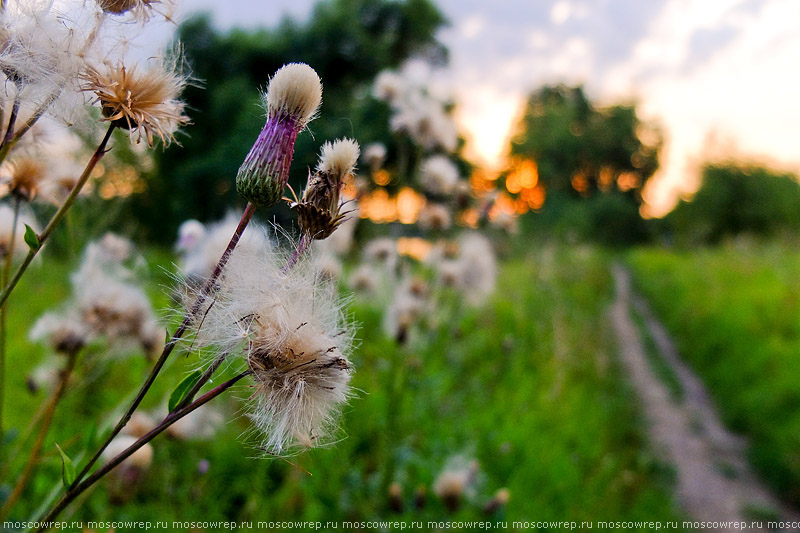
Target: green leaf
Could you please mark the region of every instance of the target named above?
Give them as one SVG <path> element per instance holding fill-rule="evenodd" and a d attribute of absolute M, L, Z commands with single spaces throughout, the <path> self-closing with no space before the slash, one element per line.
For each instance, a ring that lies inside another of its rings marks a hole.
<path fill-rule="evenodd" d="M 168 411 L 172 412 L 175 408 L 185 397 L 190 390 L 199 379 L 202 374 L 199 370 L 189 375 L 178 384 L 170 395 L 168 403 Z"/>
<path fill-rule="evenodd" d="M 39 249 L 41 245 L 38 237 L 35 231 L 27 224 L 25 224 L 25 228 L 24 240 L 31 250 L 35 251 Z"/>
<path fill-rule="evenodd" d="M 65 489 L 69 489 L 76 477 L 76 470 L 72 461 L 66 453 L 61 448 L 56 442 L 55 445 L 61 455 L 62 463 L 62 479 Z"/>

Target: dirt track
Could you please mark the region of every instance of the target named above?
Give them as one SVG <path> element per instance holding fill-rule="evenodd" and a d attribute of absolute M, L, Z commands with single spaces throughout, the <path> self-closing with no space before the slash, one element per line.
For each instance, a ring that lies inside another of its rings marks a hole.
<path fill-rule="evenodd" d="M 648 433 L 653 450 L 666 462 L 674 466 L 676 471 L 676 493 L 678 501 L 692 519 L 700 521 L 757 521 L 747 509 L 771 510 L 785 520 L 800 521 L 800 515 L 786 508 L 755 475 L 745 458 L 746 440 L 725 429 L 703 384 L 680 358 L 668 334 L 652 314 L 644 301 L 633 293 L 629 271 L 619 265 L 614 265 L 613 274 L 616 285 L 615 299 L 610 312 L 612 324 L 617 337 L 621 360 L 640 400 L 648 423 Z M 658 347 L 661 357 L 670 365 L 684 392 L 682 400 L 673 400 L 668 390 L 651 369 L 640 334 L 630 316 L 632 305 L 643 316 L 650 334 Z M 766 520 L 760 520 L 766 528 Z"/>

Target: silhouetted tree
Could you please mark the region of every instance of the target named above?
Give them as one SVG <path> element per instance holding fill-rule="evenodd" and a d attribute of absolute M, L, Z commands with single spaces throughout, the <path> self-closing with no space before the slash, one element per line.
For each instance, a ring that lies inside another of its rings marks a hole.
<path fill-rule="evenodd" d="M 643 188 L 658 168 L 658 154 L 663 140 L 657 127 L 639 120 L 634 105 L 617 105 L 604 108 L 596 107 L 586 96 L 582 87 L 544 86 L 531 94 L 511 143 L 512 161 L 534 160 L 538 171 L 538 186 L 543 187 L 547 197 L 541 212 L 550 212 L 546 219 L 556 220 L 567 214 L 565 210 L 575 209 L 574 201 L 593 199 L 580 208 L 586 219 L 577 229 L 586 237 L 595 237 L 605 242 L 622 244 L 639 241 L 647 235 L 639 212 Z"/>
<path fill-rule="evenodd" d="M 794 232 L 800 230 L 800 186 L 795 175 L 777 172 L 758 166 L 740 166 L 729 164 L 709 164 L 703 168 L 701 186 L 691 200 L 681 202 L 666 218 L 666 223 L 680 242 L 699 244 L 717 242 L 725 238 L 744 233 L 767 236 L 785 232 Z"/>

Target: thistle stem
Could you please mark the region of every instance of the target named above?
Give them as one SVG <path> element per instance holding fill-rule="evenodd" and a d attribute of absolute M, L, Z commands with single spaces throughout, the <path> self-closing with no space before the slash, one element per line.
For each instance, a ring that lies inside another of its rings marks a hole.
<path fill-rule="evenodd" d="M 0 510 L 0 521 L 4 521 L 27 485 L 39 458 L 40 453 L 51 424 L 56 407 L 63 395 L 77 359 L 78 352 L 76 351 L 67 355 L 67 362 L 59 377 L 59 381 L 50 397 L 45 409 L 41 425 L 35 441 L 22 472 L 11 494 Z"/>
<path fill-rule="evenodd" d="M 7 144 L 12 140 L 14 134 L 14 130 L 19 111 L 20 105 L 20 100 L 18 94 L 13 103 L 12 109 L 10 114 L 9 119 L 8 125 L 4 136 L 2 142 L 0 142 L 0 149 Z M 19 86 L 17 86 L 17 93 L 19 89 Z"/>
<path fill-rule="evenodd" d="M 181 401 L 176 406 L 173 411 L 179 410 L 189 404 L 205 383 L 207 383 L 224 361 L 228 354 L 229 353 L 222 353 L 215 358 L 215 359 L 203 373 Z"/>
<path fill-rule="evenodd" d="M 6 351 L 7 329 L 7 306 L 3 303 L 0 307 L 0 457 L 2 457 L 2 442 L 4 433 L 3 416 L 4 401 L 6 386 Z M 13 217 L 10 236 L 1 278 L 2 286 L 5 286 L 8 282 L 13 261 L 14 250 L 16 243 L 16 230 L 18 222 L 21 199 L 17 195 L 14 200 Z"/>
<path fill-rule="evenodd" d="M 250 374 L 250 369 L 243 372 L 208 392 L 192 403 L 167 415 L 158 425 L 131 445 L 125 450 L 109 461 L 83 481 L 70 488 L 48 513 L 37 521 L 43 525 L 53 521 L 60 512 L 74 499 L 142 447 L 177 421 L 227 390 L 240 380 Z M 44 531 L 49 528 L 44 526 L 37 531 Z"/>
<path fill-rule="evenodd" d="M 208 296 L 212 291 L 217 280 L 255 212 L 256 206 L 248 202 L 237 228 L 212 274 L 201 291 L 189 312 L 184 317 L 182 322 L 165 346 L 154 366 L 128 409 L 119 421 L 110 435 L 92 457 L 77 476 L 69 490 L 75 489 L 109 444 L 124 428 L 152 385 L 167 359 L 188 328 L 191 322 L 197 315 Z"/>
<path fill-rule="evenodd" d="M 58 210 L 53 216 L 43 232 L 38 236 L 39 246 L 30 250 L 22 264 L 18 268 L 10 283 L 6 284 L 0 296 L 0 305 L 4 304 L 35 257 L 42 248 L 48 238 L 59 224 L 67 212 L 72 206 L 81 190 L 88 180 L 92 172 L 98 163 L 106 153 L 106 147 L 114 129 L 113 123 L 109 127 L 103 139 L 95 151 L 77 182 L 64 202 Z"/>

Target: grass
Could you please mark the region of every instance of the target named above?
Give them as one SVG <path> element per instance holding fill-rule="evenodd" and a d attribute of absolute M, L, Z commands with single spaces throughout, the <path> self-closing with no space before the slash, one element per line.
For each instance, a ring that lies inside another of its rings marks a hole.
<path fill-rule="evenodd" d="M 116 496 L 110 483 L 101 483 L 74 513 L 73 520 L 133 519 L 162 520 L 365 520 L 395 518 L 402 520 L 620 520 L 681 520 L 672 500 L 669 471 L 646 450 L 635 399 L 620 373 L 605 312 L 612 296 L 606 257 L 592 249 L 547 248 L 526 259 L 511 260 L 502 268 L 497 294 L 486 306 L 436 318 L 438 325 L 402 351 L 381 332 L 381 310 L 368 302 L 354 301 L 352 311 L 360 326 L 360 345 L 353 358 L 357 371 L 352 382 L 358 393 L 343 413 L 341 440 L 330 447 L 313 450 L 285 459 L 263 458 L 247 434 L 248 420 L 241 415 L 241 400 L 250 394 L 245 386 L 218 404 L 229 420 L 210 441 L 180 442 L 162 437 L 155 440 L 153 466 L 136 487 Z M 110 406 L 118 405 L 135 390 L 149 367 L 141 356 L 131 355 L 95 369 L 67 397 L 57 412 L 57 422 L 45 447 L 47 454 L 14 517 L 25 520 L 60 480 L 60 463 L 53 442 L 57 441 L 73 458 L 81 455 L 86 435 Z M 42 348 L 29 344 L 23 335 L 34 318 L 66 296 L 67 265 L 49 263 L 46 269 L 33 270 L 12 301 L 9 388 L 8 426 L 22 427 L 43 397 L 29 394 L 24 385 L 25 374 L 46 354 Z M 481 473 L 458 512 L 449 512 L 432 493 L 433 482 L 448 460 L 459 455 L 478 461 Z M 195 359 L 177 353 L 143 406 L 156 409 Z M 511 498 L 505 509 L 487 517 L 482 507 L 501 486 L 510 489 Z M 403 512 L 390 512 L 386 481 L 399 482 L 404 500 Z M 421 486 L 428 491 L 423 509 L 412 506 L 412 496 Z M 169 303 L 160 291 L 161 275 L 150 282 L 161 306 Z M 162 265 L 170 263 L 165 253 L 150 256 Z M 390 382 L 404 385 L 391 393 Z"/>
<path fill-rule="evenodd" d="M 636 251 L 629 258 L 638 287 L 648 298 L 675 337 L 682 355 L 696 370 L 709 388 L 726 423 L 734 430 L 746 434 L 751 440 L 750 459 L 766 479 L 786 498 L 796 503 L 800 502 L 800 389 L 800 288 L 800 253 L 785 246 L 774 244 L 731 245 L 714 249 L 679 252 L 650 249 Z"/>

